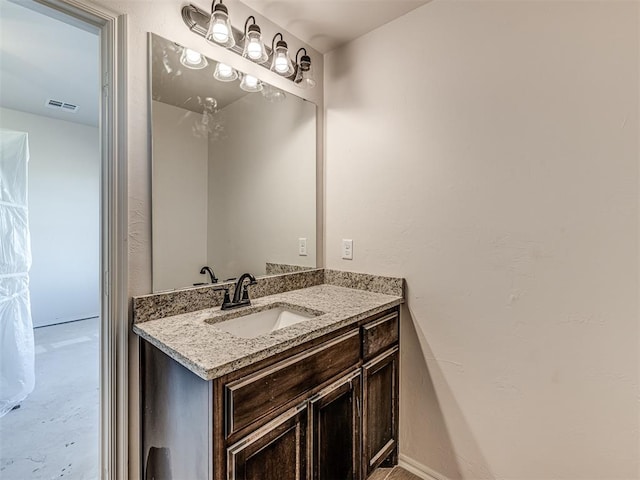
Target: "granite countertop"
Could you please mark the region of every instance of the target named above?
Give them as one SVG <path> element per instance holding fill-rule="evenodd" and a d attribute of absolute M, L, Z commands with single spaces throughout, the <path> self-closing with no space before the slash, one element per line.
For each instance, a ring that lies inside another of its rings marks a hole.
<path fill-rule="evenodd" d="M 218 307 L 151 320 L 133 325 L 133 331 L 203 379 L 211 380 L 318 337 L 402 303 L 402 297 L 325 284 L 254 299 L 251 306 L 225 312 Z M 264 310 L 276 306 L 283 306 L 291 309 L 321 315 L 252 339 L 239 338 L 216 327 L 215 323 Z"/>

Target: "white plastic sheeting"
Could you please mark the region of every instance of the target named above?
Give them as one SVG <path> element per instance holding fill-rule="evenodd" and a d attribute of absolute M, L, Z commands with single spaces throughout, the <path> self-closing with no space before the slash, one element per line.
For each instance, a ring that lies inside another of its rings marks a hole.
<path fill-rule="evenodd" d="M 0 129 L 0 418 L 23 400 L 33 391 L 35 382 L 34 363 L 34 338 L 30 307 L 29 284 L 28 274 L 31 264 L 30 238 L 28 222 L 27 191 L 28 133 Z"/>

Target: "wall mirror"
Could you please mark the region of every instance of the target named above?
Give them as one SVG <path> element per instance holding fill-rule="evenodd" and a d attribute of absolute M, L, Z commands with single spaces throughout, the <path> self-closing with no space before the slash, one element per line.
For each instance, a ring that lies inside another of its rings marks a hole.
<path fill-rule="evenodd" d="M 244 272 L 262 275 L 316 268 L 316 105 L 290 94 L 154 34 L 149 34 L 149 62 L 152 150 L 152 263 L 154 292 L 232 279 Z"/>

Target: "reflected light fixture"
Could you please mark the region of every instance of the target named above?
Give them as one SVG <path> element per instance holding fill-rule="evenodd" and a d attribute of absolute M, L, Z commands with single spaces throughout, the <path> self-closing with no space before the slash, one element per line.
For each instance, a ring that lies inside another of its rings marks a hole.
<path fill-rule="evenodd" d="M 254 76 L 249 74 L 243 74 L 240 86 L 241 89 L 248 92 L 258 92 L 262 90 L 263 86 L 260 80 Z"/>
<path fill-rule="evenodd" d="M 214 73 L 214 78 L 220 81 L 225 82 L 235 81 L 238 77 L 238 73 L 235 69 L 228 65 L 223 63 L 218 62 L 216 66 Z"/>
<path fill-rule="evenodd" d="M 196 51 L 185 47 L 182 50 L 180 58 L 180 63 L 184 66 L 191 69 L 197 70 L 202 69 L 207 67 L 208 63 L 206 59 L 203 55 Z"/>
<path fill-rule="evenodd" d="M 260 28 L 256 23 L 254 16 L 249 16 L 245 22 L 244 35 L 244 47 L 242 56 L 251 60 L 257 63 L 265 63 L 268 59 L 268 55 L 265 46 L 263 42 Z M 249 23 L 250 20 L 254 21 L 250 26 Z"/>
<path fill-rule="evenodd" d="M 286 98 L 286 94 L 281 90 L 273 86 L 268 84 L 264 84 L 262 92 L 263 97 L 269 102 L 273 102 L 272 103 L 284 101 Z"/>
<path fill-rule="evenodd" d="M 210 18 L 209 24 L 205 38 L 208 41 L 218 44 L 227 48 L 231 48 L 235 46 L 235 42 L 227 8 L 220 0 L 213 0 L 212 7 L 212 12 Z"/>
<path fill-rule="evenodd" d="M 288 53 L 288 45 L 283 39 L 282 33 L 277 33 L 272 40 L 272 59 L 271 70 L 283 76 L 288 77 L 294 73 L 294 68 Z M 276 44 L 275 39 L 280 35 L 280 39 Z"/>
<path fill-rule="evenodd" d="M 308 56 L 305 47 L 299 49 L 296 55 L 296 75 L 294 81 L 298 86 L 304 89 L 308 88 L 312 88 L 316 86 L 316 82 L 313 75 L 313 71 L 310 57 Z M 300 61 L 298 61 L 298 55 L 304 50 L 304 54 L 300 57 Z"/>

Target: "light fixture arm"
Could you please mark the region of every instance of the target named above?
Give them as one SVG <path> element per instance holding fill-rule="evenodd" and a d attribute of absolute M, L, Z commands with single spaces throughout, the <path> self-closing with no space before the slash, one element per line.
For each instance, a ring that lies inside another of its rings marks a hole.
<path fill-rule="evenodd" d="M 284 41 L 284 39 L 282 33 L 279 32 L 275 34 L 272 40 L 271 51 L 274 52 L 275 50 L 275 43 L 276 37 L 280 36 L 280 41 Z"/>
<path fill-rule="evenodd" d="M 219 4 L 223 4 L 223 1 L 222 0 L 213 0 L 212 4 L 211 5 L 211 13 L 215 12 L 214 11 L 214 9 L 216 2 L 217 1 L 219 1 Z"/>
<path fill-rule="evenodd" d="M 249 21 L 252 20 L 252 25 L 257 25 L 255 17 L 252 15 L 246 19 L 244 27 L 244 32 L 245 38 L 247 35 L 247 28 L 249 25 Z"/>
<path fill-rule="evenodd" d="M 296 65 L 299 65 L 299 59 L 298 59 L 300 52 L 304 51 L 304 56 L 308 56 L 306 49 L 307 48 L 301 47 L 297 52 L 295 57 Z"/>

